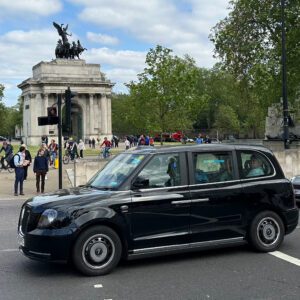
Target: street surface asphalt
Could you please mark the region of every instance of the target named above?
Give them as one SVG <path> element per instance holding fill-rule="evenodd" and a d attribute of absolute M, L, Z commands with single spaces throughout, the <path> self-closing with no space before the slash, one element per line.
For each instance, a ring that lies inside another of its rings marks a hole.
<path fill-rule="evenodd" d="M 284 243 L 276 254 L 282 258 L 282 253 L 289 255 L 288 261 L 270 254 L 255 253 L 247 246 L 206 251 L 125 262 L 122 262 L 110 275 L 95 277 L 85 277 L 80 274 L 69 265 L 57 264 L 48 264 L 30 260 L 22 255 L 17 249 L 17 223 L 22 200 L 0 200 L 0 300 L 47 299 L 82 299 L 117 300 L 136 299 L 140 300 L 153 299 L 271 299 L 300 299 L 300 226 L 291 234 L 286 237 Z"/>

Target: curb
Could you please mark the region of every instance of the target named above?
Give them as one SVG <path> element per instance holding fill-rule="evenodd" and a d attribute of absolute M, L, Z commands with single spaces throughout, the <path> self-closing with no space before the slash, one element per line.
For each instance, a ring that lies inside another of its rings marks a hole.
<path fill-rule="evenodd" d="M 6 198 L 0 198 L 0 201 L 7 201 L 20 200 L 24 201 L 28 200 L 28 199 L 33 197 L 33 195 L 31 195 L 27 197 L 13 196 L 14 197 L 9 196 Z"/>

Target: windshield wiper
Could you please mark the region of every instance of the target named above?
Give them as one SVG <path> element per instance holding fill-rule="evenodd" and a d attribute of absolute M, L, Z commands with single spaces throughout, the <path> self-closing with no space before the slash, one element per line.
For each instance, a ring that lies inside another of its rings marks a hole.
<path fill-rule="evenodd" d="M 90 185 L 88 186 L 96 189 L 99 190 L 112 190 L 113 188 L 112 187 L 104 186 L 98 186 Z"/>

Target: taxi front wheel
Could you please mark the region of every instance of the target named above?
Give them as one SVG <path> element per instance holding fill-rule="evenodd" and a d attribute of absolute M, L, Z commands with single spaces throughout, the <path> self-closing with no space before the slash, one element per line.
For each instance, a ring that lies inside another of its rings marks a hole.
<path fill-rule="evenodd" d="M 75 267 L 81 272 L 86 275 L 91 276 L 104 275 L 109 273 L 116 267 L 120 260 L 122 252 L 122 244 L 118 235 L 115 231 L 108 227 L 104 226 L 93 226 L 82 233 L 78 238 L 75 243 L 72 256 Z"/>

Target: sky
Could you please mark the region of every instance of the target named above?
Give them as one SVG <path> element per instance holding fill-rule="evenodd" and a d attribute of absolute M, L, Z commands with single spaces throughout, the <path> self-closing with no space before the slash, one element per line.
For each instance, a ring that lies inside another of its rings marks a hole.
<path fill-rule="evenodd" d="M 21 92 L 17 85 L 32 76 L 32 67 L 42 61 L 50 61 L 55 58 L 55 48 L 59 36 L 52 24 L 53 21 L 59 24 L 68 24 L 68 32 L 72 33 L 71 41 L 79 39 L 84 47 L 88 49 L 80 57 L 88 63 L 97 63 L 101 65 L 101 70 L 115 85 L 112 92 L 121 93 L 128 93 L 124 84 L 137 79 L 136 75 L 144 70 L 145 64 L 145 57 L 150 48 L 155 48 L 158 44 L 173 50 L 174 54 L 181 56 L 187 54 L 194 58 L 198 66 L 210 68 L 217 62 L 213 57 L 213 45 L 208 36 L 216 23 L 228 15 L 229 0 L 0 0 L 0 83 L 5 86 L 3 102 L 8 106 L 16 104 Z"/>

